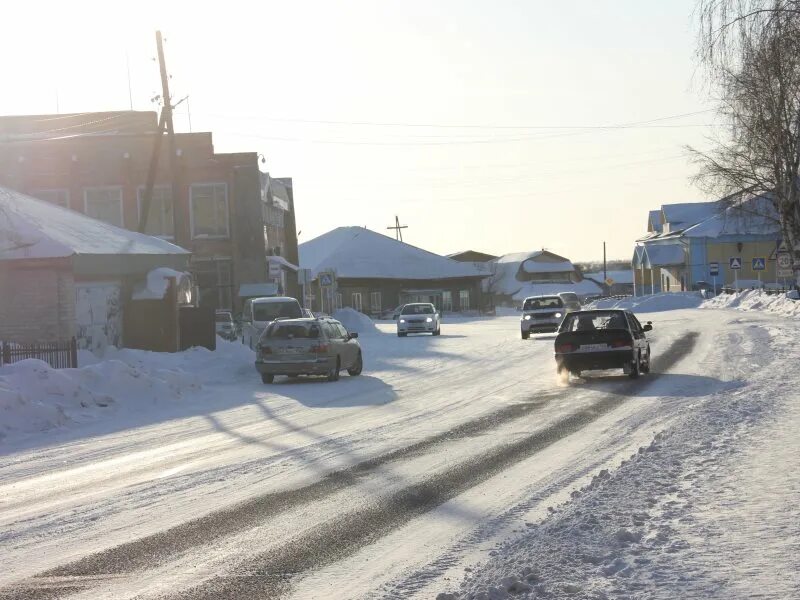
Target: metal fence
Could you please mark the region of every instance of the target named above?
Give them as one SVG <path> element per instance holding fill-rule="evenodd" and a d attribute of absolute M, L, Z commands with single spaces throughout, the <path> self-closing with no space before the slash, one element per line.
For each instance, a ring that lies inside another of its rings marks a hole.
<path fill-rule="evenodd" d="M 27 359 L 38 359 L 48 363 L 52 368 L 78 368 L 76 337 L 71 340 L 67 341 L 26 344 L 0 342 L 0 365 L 10 364 Z"/>

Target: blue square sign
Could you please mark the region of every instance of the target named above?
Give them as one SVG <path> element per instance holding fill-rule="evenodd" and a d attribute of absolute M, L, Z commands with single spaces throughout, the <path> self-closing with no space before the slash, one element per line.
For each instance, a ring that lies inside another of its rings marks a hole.
<path fill-rule="evenodd" d="M 757 271 L 761 271 L 766 269 L 766 257 L 754 257 L 752 260 L 752 270 Z"/>
<path fill-rule="evenodd" d="M 713 263 L 709 263 L 709 274 L 714 277 L 719 275 L 719 263 L 717 262 L 711 262 Z"/>
<path fill-rule="evenodd" d="M 729 260 L 729 266 L 731 270 L 740 270 L 741 268 L 742 262 L 740 257 L 730 257 Z"/>

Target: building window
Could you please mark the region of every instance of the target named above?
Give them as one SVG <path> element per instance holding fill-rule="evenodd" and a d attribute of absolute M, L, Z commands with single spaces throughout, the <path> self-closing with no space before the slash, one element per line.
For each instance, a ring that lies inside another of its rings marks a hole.
<path fill-rule="evenodd" d="M 145 232 L 149 235 L 172 239 L 174 235 L 173 206 L 171 186 L 157 186 L 153 188 L 150 207 Z M 144 200 L 146 188 L 141 186 L 138 190 L 138 210 L 139 218 L 141 221 L 144 205 Z"/>
<path fill-rule="evenodd" d="M 360 312 L 362 311 L 362 293 L 352 293 L 351 300 L 352 304 L 352 308 Z"/>
<path fill-rule="evenodd" d="M 94 218 L 119 227 L 124 227 L 122 201 L 122 187 L 99 187 L 97 188 L 87 188 L 84 192 L 84 204 L 85 214 Z"/>
<path fill-rule="evenodd" d="M 463 311 L 470 310 L 470 294 L 469 290 L 459 290 L 459 296 L 460 310 Z"/>
<path fill-rule="evenodd" d="M 443 311 L 453 312 L 452 292 L 445 290 L 442 294 L 442 307 Z"/>
<path fill-rule="evenodd" d="M 382 296 L 380 291 L 375 292 L 370 292 L 370 311 L 379 313 L 382 309 Z"/>
<path fill-rule="evenodd" d="M 338 291 L 335 295 L 335 309 L 338 310 L 342 308 L 343 298 L 341 293 Z"/>
<path fill-rule="evenodd" d="M 36 198 L 52 203 L 66 208 L 69 207 L 69 189 L 43 189 L 31 192 L 31 195 Z"/>
<path fill-rule="evenodd" d="M 193 184 L 190 189 L 191 217 L 191 228 L 192 238 L 229 238 L 229 216 L 227 192 L 227 186 L 223 182 L 213 184 Z"/>
<path fill-rule="evenodd" d="M 272 226 L 279 228 L 284 228 L 284 211 L 280 208 L 276 206 L 272 205 L 267 205 L 266 209 L 267 215 L 267 223 Z"/>
<path fill-rule="evenodd" d="M 194 262 L 192 266 L 193 275 L 199 289 L 201 306 L 212 306 L 218 309 L 232 309 L 233 304 L 232 283 L 232 262 L 226 258 L 221 260 L 202 260 Z"/>

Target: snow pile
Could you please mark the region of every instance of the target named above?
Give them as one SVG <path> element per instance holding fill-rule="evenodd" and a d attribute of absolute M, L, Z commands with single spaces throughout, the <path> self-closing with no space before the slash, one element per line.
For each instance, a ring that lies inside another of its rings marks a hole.
<path fill-rule="evenodd" d="M 730 294 L 722 294 L 703 303 L 700 308 L 728 308 L 749 311 L 761 311 L 773 313 L 788 317 L 800 317 L 800 302 L 792 298 L 793 293 L 783 294 L 768 294 L 759 290 L 753 290 Z"/>
<path fill-rule="evenodd" d="M 194 348 L 181 353 L 169 354 L 109 347 L 101 360 L 86 352 L 80 353 L 81 367 L 76 369 L 53 369 L 43 361 L 30 359 L 0 367 L 0 440 L 10 435 L 44 431 L 94 419 L 123 410 L 141 411 L 152 405 L 182 400 L 200 391 L 205 383 L 236 380 L 243 372 L 252 370 L 253 353 L 241 344 L 219 341 L 216 353 L 203 348 Z"/>
<path fill-rule="evenodd" d="M 349 332 L 355 332 L 361 335 L 377 335 L 379 331 L 375 324 L 367 315 L 348 307 L 334 311 L 333 318 L 340 321 Z"/>
<path fill-rule="evenodd" d="M 169 278 L 174 278 L 178 286 L 188 277 L 187 273 L 182 272 L 166 267 L 161 267 L 151 270 L 147 275 L 145 285 L 138 284 L 132 296 L 132 300 L 158 300 L 163 299 L 167 291 L 169 284 Z"/>
<path fill-rule="evenodd" d="M 620 299 L 610 298 L 598 300 L 588 305 L 586 309 L 621 309 L 630 310 L 637 313 L 658 312 L 682 309 L 698 308 L 704 302 L 700 292 L 679 292 L 671 293 L 667 292 L 653 295 L 630 297 Z"/>

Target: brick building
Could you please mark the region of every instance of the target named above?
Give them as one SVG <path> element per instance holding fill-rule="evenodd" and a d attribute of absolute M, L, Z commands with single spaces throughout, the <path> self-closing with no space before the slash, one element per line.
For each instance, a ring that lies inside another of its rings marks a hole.
<path fill-rule="evenodd" d="M 146 231 L 192 252 L 190 269 L 199 288 L 201 305 L 239 310 L 238 290 L 242 284 L 266 283 L 267 279 L 266 241 L 263 217 L 261 176 L 257 152 L 215 153 L 211 133 L 176 133 L 176 157 L 179 195 L 173 199 L 167 152 L 169 146 L 164 139 Z M 156 112 L 119 112 L 54 115 L 0 117 L 0 184 L 83 213 L 111 224 L 133 230 L 138 228 L 145 186 L 157 128 Z"/>
<path fill-rule="evenodd" d="M 301 293 L 297 280 L 299 259 L 293 191 L 293 183 L 291 178 L 275 178 L 266 173 L 261 173 L 263 218 L 267 243 L 268 279 L 277 286 L 277 293 L 299 298 Z"/>

